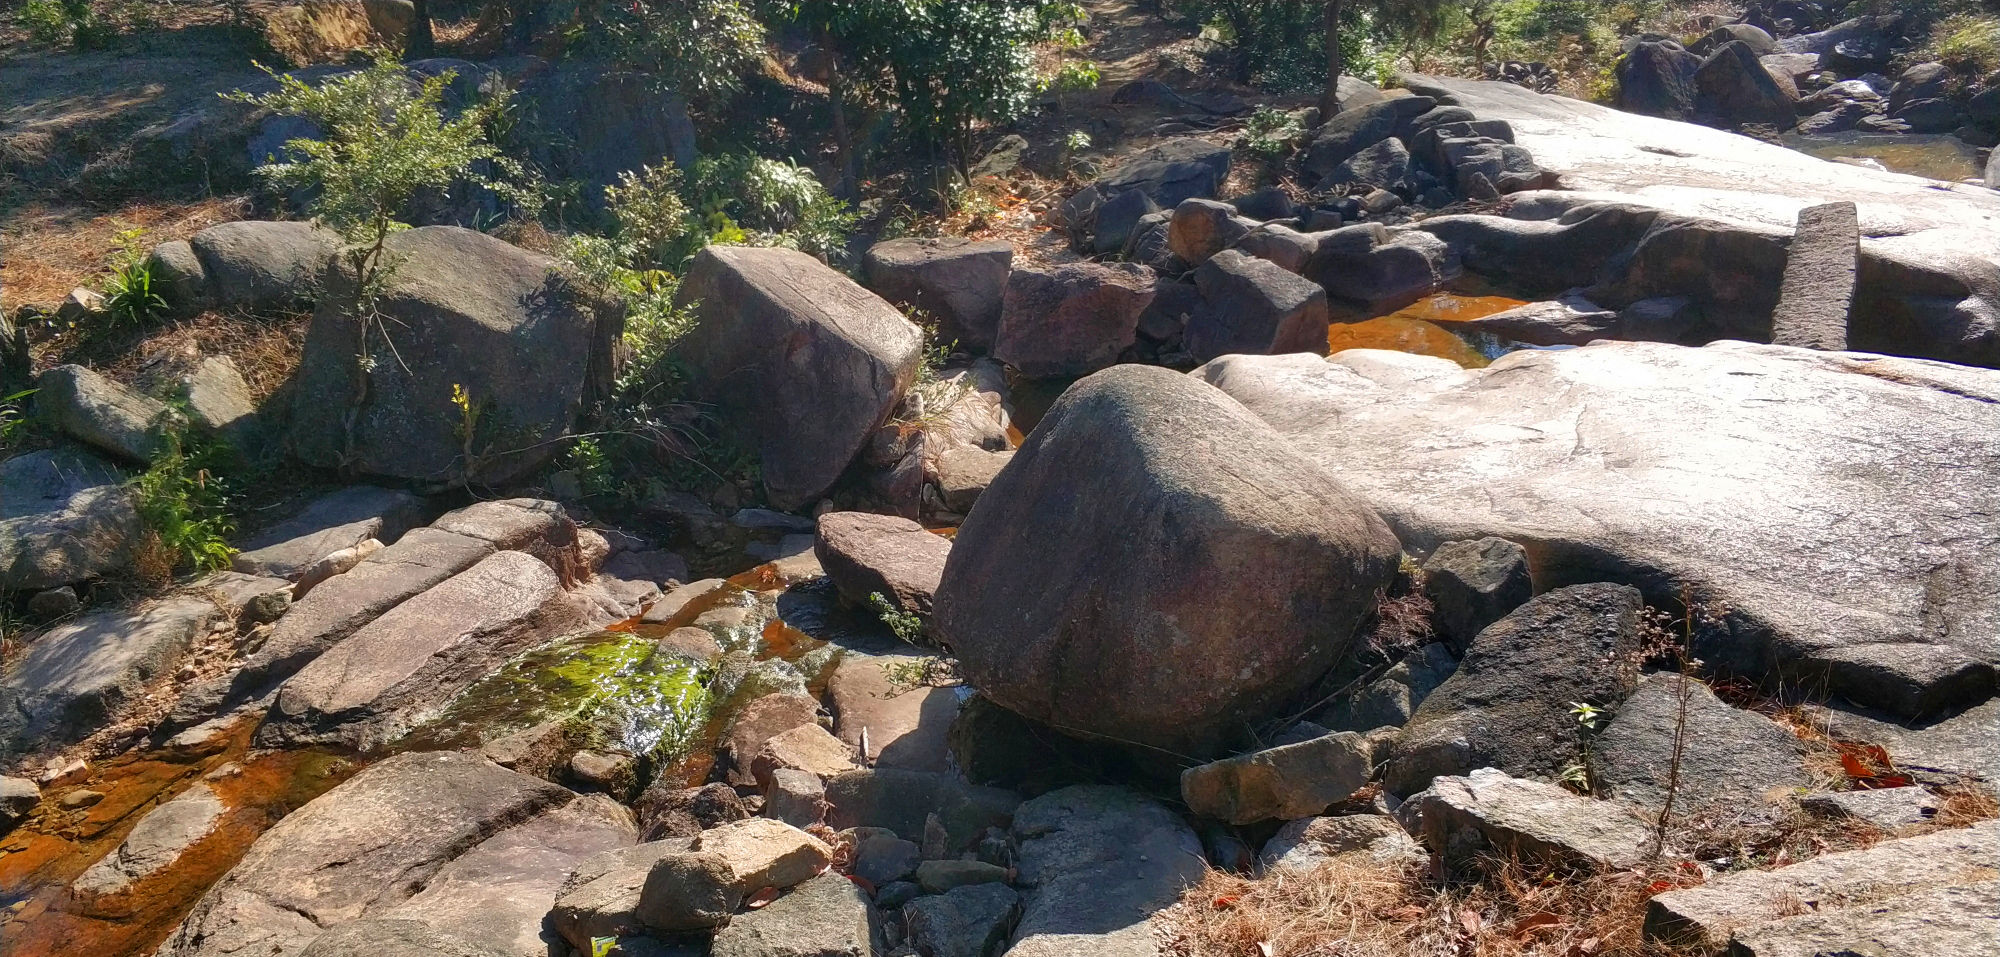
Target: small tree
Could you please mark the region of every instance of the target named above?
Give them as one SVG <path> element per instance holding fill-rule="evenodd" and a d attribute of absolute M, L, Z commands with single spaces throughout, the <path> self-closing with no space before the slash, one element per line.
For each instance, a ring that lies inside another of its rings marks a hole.
<path fill-rule="evenodd" d="M 585 23 L 602 32 L 618 57 L 648 76 L 662 94 L 668 115 L 668 134 L 677 167 L 691 171 L 697 156 L 690 105 L 723 100 L 740 88 L 740 74 L 755 64 L 763 51 L 764 30 L 747 3 L 736 0 L 627 0 L 615 4 L 599 0 L 587 10 Z"/>
<path fill-rule="evenodd" d="M 391 265 L 383 260 L 387 236 L 408 226 L 398 219 L 418 195 L 429 192 L 446 194 L 459 183 L 489 189 L 518 201 L 532 201 L 532 194 L 519 185 L 528 179 L 526 172 L 489 141 L 485 128 L 505 108 L 507 94 L 494 95 L 447 120 L 440 104 L 456 73 L 448 71 L 416 81 L 395 61 L 384 58 L 365 69 L 328 79 L 316 87 L 260 66 L 278 83 L 278 90 L 260 96 L 240 91 L 226 97 L 280 114 L 306 118 L 321 130 L 321 137 L 293 139 L 285 143 L 287 158 L 259 167 L 256 172 L 274 189 L 309 191 L 308 211 L 315 221 L 339 233 L 347 243 L 346 255 L 363 301 L 374 296 Z M 488 167 L 502 171 L 501 179 L 481 172 Z"/>
<path fill-rule="evenodd" d="M 1320 104 L 1322 118 L 1330 118 L 1340 110 L 1338 83 L 1345 69 L 1345 56 L 1342 44 L 1345 17 L 1351 12 L 1366 11 L 1377 25 L 1391 27 L 1409 37 L 1433 36 L 1442 24 L 1437 15 L 1446 5 L 1446 0 L 1338 0 L 1325 0 L 1323 12 L 1324 40 L 1327 68 Z"/>

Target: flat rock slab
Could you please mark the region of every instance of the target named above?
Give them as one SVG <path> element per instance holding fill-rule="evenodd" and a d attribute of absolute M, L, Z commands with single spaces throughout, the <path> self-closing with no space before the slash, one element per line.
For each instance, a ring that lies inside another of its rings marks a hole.
<path fill-rule="evenodd" d="M 1633 867 L 1643 860 L 1653 841 L 1652 829 L 1640 821 L 1629 808 L 1616 803 L 1585 798 L 1553 785 L 1515 778 L 1488 767 L 1463 777 L 1442 777 L 1433 781 L 1429 789 L 1407 799 L 1395 813 L 1407 830 L 1435 852 L 1450 860 L 1463 860 L 1488 849 L 1525 856 L 1616 868 Z"/>
<path fill-rule="evenodd" d="M 1868 849 L 1829 854 L 1776 870 L 1746 871 L 1720 876 L 1700 886 L 1657 895 L 1648 905 L 1645 923 L 1647 936 L 1718 947 L 1745 940 L 1749 952 L 1761 955 L 1822 953 L 1817 944 L 1837 938 L 1845 950 L 1896 957 L 1942 954 L 2000 954 L 2000 912 L 1991 903 L 2000 887 L 2000 821 L 1985 821 L 1971 827 L 1884 842 Z M 1801 903 L 1809 909 L 1810 921 L 1798 916 Z M 1855 947 L 1863 941 L 1877 942 L 1877 947 Z"/>
<path fill-rule="evenodd" d="M 46 370 L 36 379 L 36 409 L 57 428 L 80 441 L 127 461 L 142 465 L 151 461 L 163 448 L 163 428 L 169 412 L 166 404 L 121 385 L 83 366 L 65 365 Z"/>
<path fill-rule="evenodd" d="M 713 957 L 869 957 L 876 953 L 872 906 L 860 887 L 840 874 L 828 872 L 801 884 L 765 907 L 737 915 L 716 933 L 710 952 Z"/>
<path fill-rule="evenodd" d="M 1776 344 L 1835 351 L 1847 349 L 1849 313 L 1853 299 L 1860 244 L 1856 206 L 1851 201 L 1802 208 L 1788 254 L 1780 300 L 1772 324 L 1772 342 Z"/>
<path fill-rule="evenodd" d="M 1090 785 L 1060 789 L 1023 804 L 1016 814 L 1012 832 L 1019 846 L 1018 874 L 1026 898 L 1008 957 L 1062 957 L 1083 953 L 1109 957 L 1150 957 L 1162 953 L 1149 918 L 1177 900 L 1184 888 L 1200 880 L 1206 867 L 1200 841 L 1177 813 L 1125 788 Z"/>
<path fill-rule="evenodd" d="M 93 865 L 70 885 L 77 894 L 96 896 L 122 893 L 138 882 L 172 865 L 183 853 L 211 832 L 226 809 L 224 804 L 206 784 L 197 783 L 144 816 L 120 845 Z"/>
<path fill-rule="evenodd" d="M 605 795 L 585 795 L 493 836 L 439 870 L 414 897 L 384 912 L 384 918 L 418 920 L 500 957 L 546 957 L 554 936 L 544 930 L 544 920 L 567 875 L 584 860 L 603 852 L 631 847 L 637 841 L 637 829 L 630 812 Z"/>
<path fill-rule="evenodd" d="M 1934 816 L 1939 807 L 1939 801 L 1928 789 L 1916 786 L 1901 787 L 1808 795 L 1799 799 L 1800 808 L 1832 817 L 1853 819 L 1887 831 L 1927 822 Z"/>
<path fill-rule="evenodd" d="M 1342 816 L 1304 818 L 1288 822 L 1265 845 L 1260 854 L 1260 863 L 1267 869 L 1309 869 L 1329 860 L 1347 855 L 1364 855 L 1375 863 L 1396 864 L 1428 860 L 1425 852 L 1393 818 L 1374 815 Z"/>
<path fill-rule="evenodd" d="M 1270 748 L 1193 767 L 1182 772 L 1180 784 L 1183 799 L 1194 813 L 1238 826 L 1270 819 L 1289 820 L 1317 815 L 1331 805 L 1346 799 L 1368 783 L 1372 766 L 1369 746 L 1360 734 L 1345 732 L 1316 736 L 1305 741 Z"/>
<path fill-rule="evenodd" d="M 205 957 L 249 953 L 294 954 L 335 924 L 378 915 L 411 898 L 447 865 L 490 836 L 572 800 L 576 796 L 562 787 L 499 768 L 470 753 L 407 753 L 382 761 L 292 813 L 254 842 L 242 860 L 204 895 L 159 951 L 160 957 Z"/>
<path fill-rule="evenodd" d="M 0 682 L 0 765 L 30 751 L 69 743 L 101 728 L 152 679 L 167 671 L 205 630 L 217 614 L 216 604 L 204 598 L 182 597 L 147 603 L 139 607 L 105 610 L 52 629 L 33 641 L 19 663 Z"/>
<path fill-rule="evenodd" d="M 1993 734 L 1994 727 L 2000 727 L 2000 699 L 1994 699 L 1944 719 L 1914 725 L 1876 715 L 1829 709 L 1825 716 L 1830 733 L 1841 740 L 1860 741 L 1884 746 L 1898 766 L 1912 769 L 1980 777 L 1990 782 L 2000 781 L 2000 735 Z"/>
<path fill-rule="evenodd" d="M 2000 471 L 2000 373 L 1932 362 L 1731 343 L 1696 349 L 1644 343 L 1601 343 L 1559 352 L 1514 352 L 1484 370 L 1459 370 L 1443 360 L 1355 350 L 1321 361 L 1305 356 L 1225 357 L 1196 372 L 1262 416 L 1325 470 L 1383 514 L 1411 551 L 1426 552 L 1446 541 L 1494 535 L 1524 544 L 1540 586 L 1610 580 L 1644 586 L 1655 603 L 1669 605 L 1683 588 L 1723 612 L 1730 638 L 1697 643 L 1696 656 L 1725 670 L 1823 677 L 1832 693 L 1909 716 L 1961 707 L 1990 696 L 2000 649 L 2000 527 L 1989 477 Z"/>
<path fill-rule="evenodd" d="M 132 547 L 140 532 L 135 493 L 124 484 L 126 477 L 113 466 L 89 454 L 67 448 L 26 453 L 0 462 L 0 486 L 7 490 L 0 498 L 0 590 L 40 590 L 84 581 L 128 566 Z"/>
<path fill-rule="evenodd" d="M 392 546 L 407 530 L 424 522 L 425 501 L 407 492 L 373 486 L 350 486 L 317 498 L 297 514 L 248 538 L 232 561 L 232 568 L 244 573 L 291 578 L 328 555 L 372 538 Z"/>
<path fill-rule="evenodd" d="M 877 656 L 848 651 L 828 678 L 827 693 L 839 738 L 858 750 L 866 746 L 862 758 L 873 766 L 932 772 L 945 772 L 950 766 L 947 736 L 960 707 L 955 688 L 901 685 L 891 678 L 891 669 L 921 669 L 923 653 L 912 647 L 909 654 Z"/>
<path fill-rule="evenodd" d="M 587 610 L 564 590 L 558 576 L 545 564 L 522 552 L 502 551 L 367 624 L 301 670 L 284 685 L 260 735 L 275 741 L 337 741 L 365 749 L 379 747 L 512 655 L 592 623 Z"/>
<path fill-rule="evenodd" d="M 831 512 L 819 517 L 814 548 L 815 556 L 847 601 L 873 611 L 872 596 L 878 594 L 906 612 L 927 616 L 952 547 L 950 540 L 930 532 L 913 520 L 861 512 Z"/>
<path fill-rule="evenodd" d="M 878 827 L 888 829 L 904 839 L 919 843 L 927 842 L 927 821 L 934 815 L 944 830 L 947 853 L 970 847 L 990 827 L 1007 827 L 1021 801 L 1018 795 L 1002 789 L 971 785 L 956 775 L 884 768 L 850 771 L 826 782 L 827 824 L 837 829 L 852 827 Z"/>

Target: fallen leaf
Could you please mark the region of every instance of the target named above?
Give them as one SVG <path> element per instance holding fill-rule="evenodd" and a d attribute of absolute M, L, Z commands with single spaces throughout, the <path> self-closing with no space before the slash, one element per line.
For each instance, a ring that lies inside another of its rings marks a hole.
<path fill-rule="evenodd" d="M 1540 928 L 1558 924 L 1562 921 L 1555 914 L 1543 912 L 1526 916 L 1516 921 L 1513 930 L 1513 936 L 1520 939 Z"/>
<path fill-rule="evenodd" d="M 1233 907 L 1239 902 L 1240 898 L 1236 895 L 1225 895 L 1214 898 L 1213 907 L 1220 909 L 1228 909 Z"/>

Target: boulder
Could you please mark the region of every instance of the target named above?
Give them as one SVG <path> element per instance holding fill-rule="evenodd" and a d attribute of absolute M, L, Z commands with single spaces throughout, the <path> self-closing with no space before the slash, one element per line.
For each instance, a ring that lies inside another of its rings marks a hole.
<path fill-rule="evenodd" d="M 725 758 L 729 783 L 748 786 L 757 783 L 751 764 L 769 739 L 795 728 L 816 724 L 817 702 L 803 694 L 775 693 L 761 696 L 749 702 L 733 718 L 718 747 L 718 757 Z"/>
<path fill-rule="evenodd" d="M 804 771 L 780 768 L 772 772 L 764 796 L 763 815 L 801 829 L 807 829 L 823 825 L 826 807 L 824 782 L 816 775 Z"/>
<path fill-rule="evenodd" d="M 1298 212 L 1298 208 L 1283 188 L 1278 186 L 1269 186 L 1228 201 L 1238 215 L 1263 223 L 1294 218 Z"/>
<path fill-rule="evenodd" d="M 134 885 L 171 866 L 196 843 L 212 832 L 225 810 L 223 802 L 206 783 L 198 782 L 170 800 L 147 812 L 119 845 L 70 884 L 71 891 L 86 898 L 120 894 L 131 890 Z"/>
<path fill-rule="evenodd" d="M 1205 869 L 1201 844 L 1191 829 L 1173 811 L 1128 789 L 1088 784 L 1055 790 L 1020 806 L 1012 831 L 1019 848 L 1017 883 L 1023 890 L 1022 913 L 1007 953 L 1012 957 L 1053 957 L 1085 953 L 1107 957 L 1153 957 L 1162 953 L 1149 918 L 1177 900 L 1185 888 L 1201 880 Z"/>
<path fill-rule="evenodd" d="M 875 915 L 865 892 L 846 877 L 829 872 L 806 881 L 766 906 L 738 915 L 717 931 L 709 952 L 712 957 L 870 957 L 879 952 L 874 929 Z"/>
<path fill-rule="evenodd" d="M 1467 773 L 1477 768 L 1493 767 L 1509 773 L 1555 777 L 1583 758 L 1581 730 L 1570 709 L 1579 701 L 1610 711 L 1634 688 L 1641 596 L 1635 588 L 1613 585 L 1585 585 L 1562 588 L 1537 597 L 1484 630 L 1472 642 L 1454 674 L 1428 696 L 1405 727 L 1383 779 L 1394 793 L 1407 795 L 1423 788 L 1435 776 Z"/>
<path fill-rule="evenodd" d="M 592 937 L 633 937 L 643 934 L 647 928 L 638 915 L 639 902 L 655 864 L 669 857 L 686 857 L 690 840 L 684 838 L 650 842 L 600 851 L 573 864 L 562 879 L 546 919 L 551 929 L 580 952 L 587 953 Z M 711 895 L 726 886 L 720 877 L 709 885 Z M 715 906 L 733 906 L 725 899 Z M 726 890 L 717 896 L 727 898 Z"/>
<path fill-rule="evenodd" d="M 586 403 L 606 391 L 615 367 L 613 349 L 622 328 L 622 316 L 587 294 L 550 259 L 471 230 L 440 226 L 405 231 L 389 237 L 384 253 L 396 261 L 374 304 L 382 320 L 363 322 L 350 315 L 353 278 L 336 262 L 322 277 L 328 290 L 308 329 L 286 433 L 293 454 L 311 465 L 437 483 L 507 484 L 548 462 Z"/>
<path fill-rule="evenodd" d="M 1387 528 L 1257 421 L 1201 384 L 1157 368 L 1127 365 L 1089 378 L 1064 393 L 959 529 L 936 600 L 935 626 L 971 683 L 1008 709 L 1072 732 L 1102 735 L 1192 755 L 1213 754 L 1248 723 L 1270 717 L 1344 655 L 1357 624 L 1396 566 L 1398 552 Z M 1079 487 L 1073 479 L 1085 467 L 1105 481 Z M 1232 582 L 1225 591 L 1201 583 Z"/>
<path fill-rule="evenodd" d="M 299 670 L 282 688 L 259 737 L 268 742 L 335 741 L 365 750 L 379 747 L 409 729 L 420 716 L 436 712 L 460 690 L 515 654 L 593 623 L 580 601 L 565 592 L 555 571 L 523 552 L 499 551 L 463 572 L 376 618 Z"/>
<path fill-rule="evenodd" d="M 1730 42 L 1742 42 L 1757 56 L 1769 55 L 1778 51 L 1777 43 L 1768 31 L 1749 23 L 1731 23 L 1717 26 L 1689 47 L 1690 52 L 1698 56 L 1705 55 Z"/>
<path fill-rule="evenodd" d="M 234 570 L 248 574 L 293 578 L 326 556 L 371 539 L 393 546 L 407 530 L 423 523 L 428 514 L 424 500 L 406 492 L 374 486 L 359 485 L 346 487 L 311 500 L 301 511 L 243 541 L 231 564 Z"/>
<path fill-rule="evenodd" d="M 822 779 L 830 778 L 855 768 L 854 753 L 849 746 L 816 724 L 798 726 L 773 736 L 759 750 L 751 762 L 751 774 L 764 790 L 771 790 L 774 772 L 781 770 L 802 770 Z"/>
<path fill-rule="evenodd" d="M 1089 248 L 1101 256 L 1131 247 L 1141 247 L 1145 245 L 1143 233 L 1147 226 L 1161 211 L 1161 207 L 1147 192 L 1140 190 L 1129 190 L 1108 195 L 1096 208 L 1094 228 L 1095 232 Z"/>
<path fill-rule="evenodd" d="M 1184 201 L 1175 208 L 1168 224 L 1168 248 L 1189 266 L 1199 266 L 1219 252 L 1231 246 L 1259 224 L 1237 215 L 1233 206 L 1221 202 L 1198 198 Z"/>
<path fill-rule="evenodd" d="M 1851 201 L 1810 207 L 1800 210 L 1796 231 L 1788 252 L 1781 294 L 1772 320 L 1771 341 L 1776 344 L 1835 351 L 1847 349 L 1849 316 L 1852 304 L 1859 251 L 1857 209 Z"/>
<path fill-rule="evenodd" d="M 174 597 L 130 607 L 106 609 L 56 627 L 36 638 L 0 681 L 0 766 L 33 752 L 72 743 L 106 726 L 126 707 L 137 702 L 151 680 L 172 670 L 182 654 L 204 635 L 218 612 L 214 603 L 204 598 Z"/>
<path fill-rule="evenodd" d="M 257 416 L 257 407 L 247 383 L 233 361 L 225 356 L 209 356 L 201 359 L 194 369 L 181 378 L 180 385 L 185 394 L 190 425 L 220 437 L 236 452 L 247 455 L 260 452 L 263 440 L 262 428 Z"/>
<path fill-rule="evenodd" d="M 982 449 L 955 449 L 940 455 L 937 465 L 937 483 L 946 508 L 961 514 L 969 513 L 977 500 L 1012 459 L 1013 450 L 993 451 Z"/>
<path fill-rule="evenodd" d="M 1905 957 L 1936 953 L 1990 954 L 2000 916 L 2000 822 L 1986 821 L 1969 827 L 1883 842 L 1867 849 L 1833 853 L 1772 870 L 1746 870 L 1715 877 L 1703 885 L 1659 894 L 1649 901 L 1644 924 L 1647 937 L 1768 957 L 1787 954 L 1857 952 Z"/>
<path fill-rule="evenodd" d="M 1339 163 L 1322 182 L 1321 187 L 1362 187 L 1395 190 L 1408 189 L 1412 171 L 1411 154 L 1401 141 L 1394 139 L 1385 139 L 1363 149 Z"/>
<path fill-rule="evenodd" d="M 1321 234 L 1319 243 L 1305 265 L 1302 275 L 1325 288 L 1335 307 L 1344 312 L 1358 312 L 1364 318 L 1396 311 L 1443 287 L 1458 271 L 1447 243 L 1425 232 L 1402 230 L 1392 231 L 1376 223 L 1364 223 Z"/>
<path fill-rule="evenodd" d="M 1291 437 L 1294 445 L 1391 519 L 1414 552 L 1445 541 L 1490 535 L 1534 543 L 1536 579 L 1545 587 L 1609 579 L 1642 586 L 1663 607 L 1687 592 L 1722 616 L 1720 627 L 1698 630 L 1693 655 L 1726 672 L 1823 680 L 1830 693 L 1909 716 L 1948 713 L 1991 696 L 1997 650 L 1984 623 L 2000 619 L 2000 580 L 1988 546 L 1967 540 L 1963 503 L 1986 494 L 1965 463 L 2000 463 L 2000 407 L 1980 397 L 2000 394 L 2000 373 L 1938 363 L 1735 343 L 1696 349 L 1641 343 L 1600 343 L 1578 349 L 1516 352 L 1483 371 L 1461 370 L 1443 360 L 1349 352 L 1324 361 L 1308 357 L 1226 357 L 1198 373 Z M 1953 462 L 1949 467 L 1856 468 L 1882 459 L 1884 436 L 1895 436 L 1895 462 Z M 1552 420 L 1574 423 L 1556 435 L 1531 431 Z M 1952 568 L 1944 592 L 1928 570 Z"/>
<path fill-rule="evenodd" d="M 1593 781 L 1603 795 L 1655 810 L 1664 804 L 1672 786 L 1676 812 L 1693 812 L 1726 806 L 1735 813 L 1750 812 L 1810 783 L 1799 739 L 1784 727 L 1755 712 L 1735 708 L 1717 699 L 1706 684 L 1669 673 L 1647 675 L 1592 743 L 1589 756 Z M 1684 729 L 1683 746 L 1676 775 L 1674 748 L 1677 728 Z"/>
<path fill-rule="evenodd" d="M 959 887 L 940 895 L 920 897 L 904 905 L 903 912 L 906 936 L 919 951 L 937 957 L 986 957 L 999 952 L 1005 942 L 1019 906 L 1019 894 L 1002 884 L 989 883 Z"/>
<path fill-rule="evenodd" d="M 873 609 L 872 596 L 878 594 L 903 611 L 928 617 L 952 542 L 907 519 L 859 512 L 830 512 L 819 517 L 813 552 L 845 600 L 863 608 Z"/>
<path fill-rule="evenodd" d="M 1533 586 L 1526 549 L 1506 539 L 1487 537 L 1476 540 L 1452 542 L 1439 546 L 1424 563 L 1424 594 L 1433 603 L 1435 630 L 1454 654 L 1462 656 L 1479 633 L 1533 597 Z"/>
<path fill-rule="evenodd" d="M 1300 352 L 1325 354 L 1328 338 L 1328 315 L 1326 290 L 1266 260 L 1249 256 L 1238 250 L 1226 250 L 1205 261 L 1195 272 L 1195 279 L 1203 305 L 1193 313 L 1185 332 L 1185 349 L 1201 362 L 1230 353 L 1269 354 Z"/>
<path fill-rule="evenodd" d="M 757 445 L 766 493 L 774 506 L 790 510 L 816 501 L 846 469 L 914 381 L 922 347 L 922 332 L 885 302 L 806 254 L 790 250 L 711 246 L 698 254 L 681 287 L 682 301 L 694 303 L 701 320 L 682 346 L 700 394 L 720 403 L 724 416 L 744 426 Z"/>
<path fill-rule="evenodd" d="M 1588 799 L 1550 784 L 1516 778 L 1492 768 L 1481 768 L 1466 776 L 1441 776 L 1430 782 L 1429 787 L 1405 800 L 1397 809 L 1396 818 L 1429 849 L 1449 862 L 1465 862 L 1478 853 L 1492 851 L 1555 862 L 1618 869 L 1641 865 L 1654 842 L 1653 829 L 1618 803 Z"/>
<path fill-rule="evenodd" d="M 662 837 L 690 838 L 701 831 L 750 816 L 735 788 L 727 783 L 715 782 L 696 788 L 681 788 L 680 782 L 670 777 L 659 777 L 641 796 L 638 806 L 647 841 L 658 840 Z"/>
<path fill-rule="evenodd" d="M 784 823 L 763 818 L 746 818 L 706 830 L 695 837 L 689 849 L 695 854 L 715 856 L 727 866 L 735 893 L 746 898 L 766 889 L 785 889 L 801 883 L 824 871 L 832 861 L 832 849 L 813 835 Z"/>
<path fill-rule="evenodd" d="M 1291 273 L 1302 273 L 1308 260 L 1317 247 L 1318 238 L 1315 234 L 1303 233 L 1281 224 L 1267 223 L 1250 231 L 1239 240 L 1234 248 L 1245 254 L 1269 261 Z"/>
<path fill-rule="evenodd" d="M 959 887 L 987 884 L 1005 884 L 1009 878 L 1008 868 L 977 860 L 937 859 L 923 861 L 916 869 L 914 880 L 926 893 L 941 894 Z"/>
<path fill-rule="evenodd" d="M 1330 730 L 1363 733 L 1386 727 L 1399 728 L 1408 722 L 1423 700 L 1456 670 L 1458 660 L 1443 642 L 1432 642 L 1412 652 L 1349 697 L 1337 701 L 1313 715 L 1315 720 Z M 1372 756 L 1379 765 L 1389 754 L 1379 751 Z"/>
<path fill-rule="evenodd" d="M 41 373 L 36 380 L 35 405 L 38 413 L 65 434 L 127 462 L 145 465 L 164 449 L 163 429 L 170 415 L 166 404 L 125 387 L 85 367 L 71 364 L 54 367 Z"/>
<path fill-rule="evenodd" d="M 1693 78 L 1696 89 L 1695 115 L 1704 122 L 1715 125 L 1763 124 L 1783 129 L 1790 127 L 1795 119 L 1795 96 L 1787 96 L 1786 92 L 1760 62 L 1754 49 L 1741 41 L 1732 41 L 1719 47 L 1705 59 Z"/>
<path fill-rule="evenodd" d="M 306 222 L 239 221 L 219 224 L 200 231 L 188 241 L 207 278 L 208 295 L 216 306 L 256 312 L 299 308 L 321 297 L 322 269 L 341 246 L 338 234 Z"/>
<path fill-rule="evenodd" d="M 24 453 L 0 462 L 0 484 L 8 493 L 0 498 L 0 590 L 9 591 L 53 588 L 91 579 L 129 566 L 132 548 L 141 533 L 135 494 L 117 468 L 89 454 L 68 447 Z"/>
<path fill-rule="evenodd" d="M 855 832 L 855 840 L 852 865 L 852 874 L 878 888 L 892 882 L 904 880 L 912 876 L 923 861 L 920 846 L 914 842 L 901 839 L 888 830 L 857 828 Z"/>
<path fill-rule="evenodd" d="M 1376 815 L 1350 815 L 1346 816 L 1302 818 L 1288 822 L 1264 845 L 1259 861 L 1266 870 L 1293 869 L 1304 870 L 1313 868 L 1327 861 L 1358 854 L 1377 864 L 1404 864 L 1427 863 L 1427 856 L 1393 818 Z"/>
<path fill-rule="evenodd" d="M 1615 102 L 1619 109 L 1674 120 L 1689 120 L 1694 116 L 1696 94 L 1695 75 L 1702 61 L 1673 42 L 1663 40 L 1637 43 L 1616 65 L 1617 92 Z"/>
<path fill-rule="evenodd" d="M 1131 264 L 1077 263 L 1050 268 L 1025 267 L 1014 270 L 1007 283 L 1000 329 L 993 356 L 1031 377 L 1081 376 L 1108 367 L 1135 341 L 1138 319 L 1153 299 L 1155 278 L 1148 268 Z"/>
<path fill-rule="evenodd" d="M 156 245 L 148 254 L 145 264 L 155 289 L 173 310 L 184 315 L 198 312 L 208 304 L 211 290 L 206 269 L 190 243 L 184 240 L 174 240 Z"/>
<path fill-rule="evenodd" d="M 28 778 L 0 776 L 0 834 L 4 834 L 32 812 L 41 800 L 40 788 Z"/>
<path fill-rule="evenodd" d="M 1368 745 L 1355 733 L 1332 733 L 1188 768 L 1180 776 L 1181 797 L 1192 813 L 1240 826 L 1271 819 L 1286 820 L 1313 816 L 1348 798 L 1368 783 L 1372 766 Z"/>
<path fill-rule="evenodd" d="M 939 322 L 939 340 L 981 352 L 992 349 L 999 326 L 1003 293 L 1013 258 L 1013 246 L 1002 239 L 976 242 L 957 237 L 892 239 L 875 244 L 867 251 L 863 264 L 867 287 L 892 303 L 929 314 Z"/>
<path fill-rule="evenodd" d="M 1098 228 L 1099 208 L 1127 192 L 1139 192 L 1153 208 L 1172 208 L 1188 198 L 1214 197 L 1227 177 L 1231 161 L 1230 148 L 1189 137 L 1168 140 L 1128 156 L 1118 166 L 1066 201 L 1057 215 L 1078 247 L 1107 252 L 1122 248 L 1127 237 L 1116 229 L 1106 230 Z"/>
<path fill-rule="evenodd" d="M 382 914 L 411 898 L 447 865 L 492 835 L 571 801 L 576 796 L 561 787 L 499 768 L 470 753 L 406 753 L 385 759 L 291 813 L 255 841 L 239 863 L 205 893 L 158 951 L 162 957 L 211 957 L 241 953 L 296 953 L 333 925 Z"/>
<path fill-rule="evenodd" d="M 1321 180 L 1332 174 L 1338 166 L 1352 156 L 1389 138 L 1410 121 L 1434 108 L 1438 101 L 1424 96 L 1402 96 L 1344 109 L 1314 131 L 1302 164 L 1302 170 Z"/>

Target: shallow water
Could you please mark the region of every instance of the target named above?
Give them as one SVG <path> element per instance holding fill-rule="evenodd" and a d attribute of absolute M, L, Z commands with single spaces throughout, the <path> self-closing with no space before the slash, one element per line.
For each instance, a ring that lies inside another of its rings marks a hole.
<path fill-rule="evenodd" d="M 1978 150 L 1954 136 L 1942 134 L 1874 134 L 1847 132 L 1820 136 L 1786 134 L 1780 141 L 1787 147 L 1822 159 L 1870 162 L 1889 171 L 1953 182 L 1983 176 Z"/>
<path fill-rule="evenodd" d="M 1467 368 L 1482 368 L 1499 356 L 1525 347 L 1492 335 L 1469 330 L 1453 331 L 1452 324 L 1485 317 L 1524 304 L 1522 300 L 1494 295 L 1479 295 L 1446 291 L 1436 293 L 1389 315 L 1351 323 L 1335 323 L 1329 327 L 1329 354 L 1351 349 L 1384 349 L 1447 359 Z"/>

